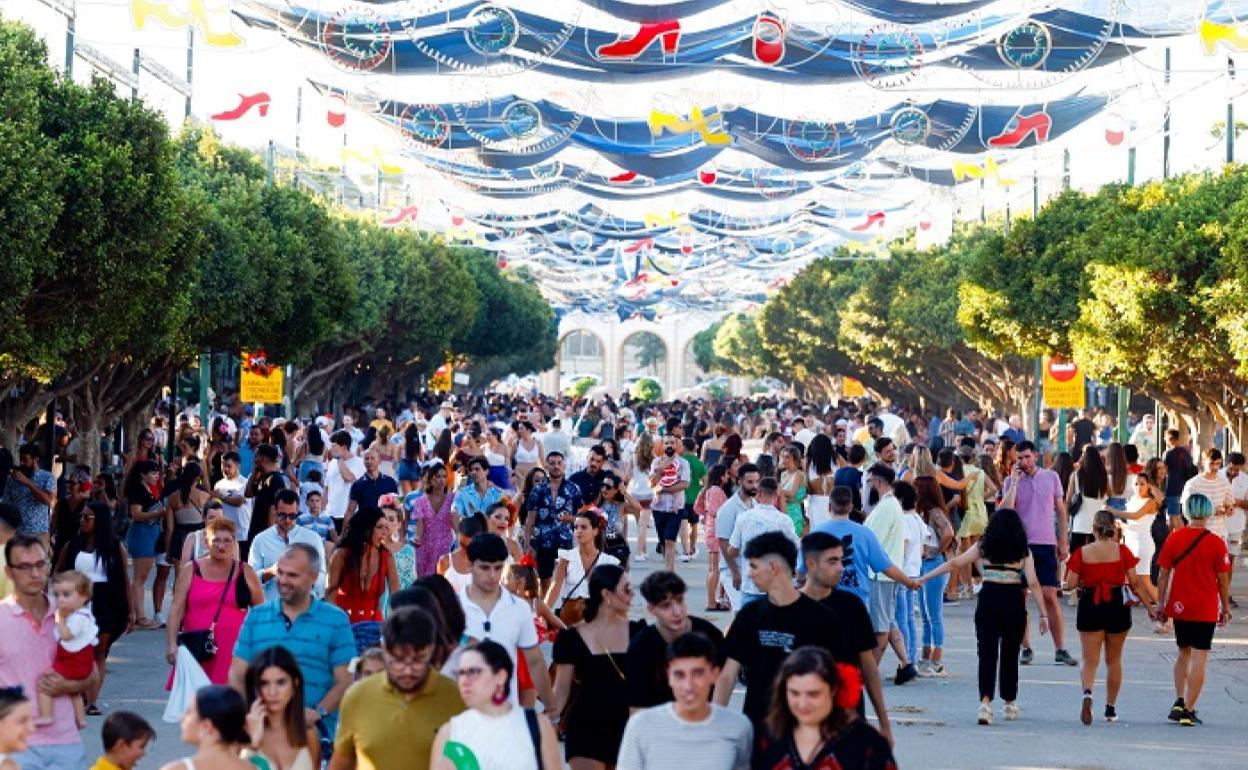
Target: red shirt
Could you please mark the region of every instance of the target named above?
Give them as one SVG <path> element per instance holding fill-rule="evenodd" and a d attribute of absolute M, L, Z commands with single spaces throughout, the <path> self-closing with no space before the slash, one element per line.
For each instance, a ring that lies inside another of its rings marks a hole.
<path fill-rule="evenodd" d="M 1225 542 L 1217 535 L 1211 532 L 1175 567 L 1175 561 L 1201 534 L 1204 528 L 1184 527 L 1170 533 L 1158 558 L 1160 568 L 1173 569 L 1170 579 L 1169 599 L 1165 614 L 1176 619 L 1194 622 L 1217 622 L 1220 614 L 1220 594 L 1218 574 L 1231 571 L 1231 562 Z"/>
<path fill-rule="evenodd" d="M 1127 570 L 1134 568 L 1138 560 L 1125 545 L 1118 544 L 1119 558 L 1111 562 L 1083 562 L 1082 557 L 1083 548 L 1077 549 L 1069 558 L 1066 565 L 1067 569 L 1078 574 L 1082 587 L 1094 590 L 1094 604 L 1100 604 L 1112 599 L 1112 588 L 1128 584 Z"/>

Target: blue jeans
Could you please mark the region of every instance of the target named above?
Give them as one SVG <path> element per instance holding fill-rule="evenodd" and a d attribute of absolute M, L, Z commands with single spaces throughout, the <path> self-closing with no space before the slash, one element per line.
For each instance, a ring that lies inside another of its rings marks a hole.
<path fill-rule="evenodd" d="M 943 594 L 949 580 L 948 573 L 925 583 L 922 589 L 920 608 L 923 625 L 922 646 L 927 647 L 943 648 L 944 636 L 943 613 Z M 942 554 L 930 559 L 923 559 L 921 571 L 925 574 L 938 567 L 946 561 Z"/>
<path fill-rule="evenodd" d="M 916 596 L 916 591 L 899 585 L 897 590 L 896 615 L 896 623 L 902 635 L 907 654 L 908 660 L 913 663 L 916 659 L 916 626 L 914 613 Z"/>

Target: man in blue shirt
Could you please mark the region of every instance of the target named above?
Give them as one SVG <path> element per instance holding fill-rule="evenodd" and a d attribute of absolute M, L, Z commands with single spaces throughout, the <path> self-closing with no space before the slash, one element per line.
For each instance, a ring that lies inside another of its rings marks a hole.
<path fill-rule="evenodd" d="M 849 592 L 858 597 L 866 607 L 870 607 L 869 593 L 871 573 L 882 573 L 902 585 L 913 588 L 917 585 L 897 566 L 893 564 L 874 532 L 865 526 L 850 520 L 849 515 L 853 509 L 852 492 L 848 487 L 836 486 L 832 492 L 830 506 L 830 520 L 817 527 L 814 531 L 830 533 L 841 540 L 844 550 L 842 559 L 843 571 L 836 590 Z"/>
<path fill-rule="evenodd" d="M 304 678 L 305 719 L 309 725 L 325 722 L 317 728 L 333 736 L 339 703 L 352 681 L 348 666 L 355 653 L 355 643 L 347 614 L 342 610 L 312 596 L 312 590 L 320 571 L 320 557 L 315 549 L 304 543 L 295 543 L 290 546 L 277 562 L 277 578 L 279 598 L 254 607 L 248 612 L 235 645 L 230 671 L 230 685 L 244 693 L 244 680 L 249 661 L 262 650 L 281 645 L 290 651 L 297 661 Z"/>
<path fill-rule="evenodd" d="M 467 467 L 469 482 L 456 493 L 453 503 L 453 510 L 461 517 L 467 517 L 477 513 L 484 513 L 502 497 L 502 490 L 488 480 L 489 464 L 485 457 L 475 456 L 468 460 Z"/>
<path fill-rule="evenodd" d="M 545 467 L 549 479 L 531 489 L 526 502 L 527 515 L 522 547 L 533 552 L 537 562 L 541 589 L 544 594 L 554 573 L 558 550 L 573 548 L 572 525 L 576 513 L 584 505 L 581 490 L 565 476 L 565 457 L 556 451 L 547 454 Z"/>
<path fill-rule="evenodd" d="M 380 474 L 380 454 L 373 449 L 364 453 L 365 474 L 353 482 L 349 494 L 349 501 L 343 521 L 344 531 L 352 516 L 358 510 L 378 507 L 378 501 L 383 494 L 398 494 L 399 490 L 395 478 Z"/>

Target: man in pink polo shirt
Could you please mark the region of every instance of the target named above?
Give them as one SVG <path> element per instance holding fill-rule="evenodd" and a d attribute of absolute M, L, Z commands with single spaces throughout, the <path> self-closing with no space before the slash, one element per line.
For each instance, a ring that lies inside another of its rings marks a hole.
<path fill-rule="evenodd" d="M 38 728 L 30 740 L 27 751 L 9 756 L 24 770 L 81 770 L 86 766 L 84 748 L 75 723 L 74 710 L 70 699 L 90 687 L 98 677 L 98 670 L 85 680 L 70 681 L 51 671 L 57 645 L 55 635 L 55 608 L 46 592 L 49 566 L 47 549 L 39 538 L 18 534 L 5 544 L 6 575 L 13 585 L 13 593 L 0 602 L 0 650 L 0 686 L 21 686 L 33 700 L 39 690 L 54 696 L 53 724 Z"/>

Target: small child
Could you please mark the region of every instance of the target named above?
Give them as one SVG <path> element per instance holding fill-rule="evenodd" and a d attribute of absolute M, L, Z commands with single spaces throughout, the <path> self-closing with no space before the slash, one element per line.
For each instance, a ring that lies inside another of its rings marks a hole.
<path fill-rule="evenodd" d="M 384 656 L 380 647 L 368 647 L 360 655 L 353 659 L 349 665 L 349 670 L 353 675 L 353 681 L 357 682 L 367 677 L 385 670 Z"/>
<path fill-rule="evenodd" d="M 299 515 L 297 519 L 297 524 L 313 531 L 321 537 L 325 542 L 326 558 L 331 555 L 338 538 L 333 519 L 330 515 L 323 513 L 322 508 L 323 499 L 321 491 L 316 490 L 308 490 L 306 500 L 306 512 Z"/>
<path fill-rule="evenodd" d="M 90 770 L 133 770 L 139 761 L 146 755 L 148 743 L 155 740 L 156 734 L 152 726 L 136 713 L 125 711 L 118 711 L 109 715 L 104 721 L 102 727 L 102 742 L 105 753 L 99 757 Z"/>
<path fill-rule="evenodd" d="M 52 583 L 58 645 L 51 669 L 68 680 L 75 681 L 89 678 L 94 668 L 94 648 L 98 643 L 97 634 L 99 630 L 91 612 L 85 607 L 91 601 L 92 583 L 87 574 L 74 570 L 69 570 L 56 575 Z M 40 692 L 38 696 L 38 714 L 35 724 L 43 727 L 53 723 L 53 697 Z M 81 697 L 72 697 L 77 727 L 81 730 L 86 726 L 84 701 Z"/>

